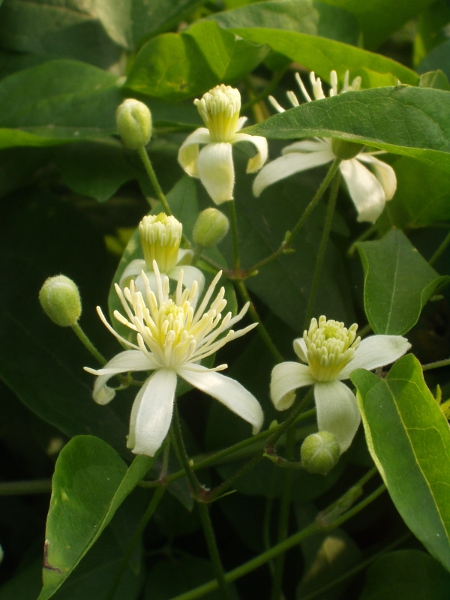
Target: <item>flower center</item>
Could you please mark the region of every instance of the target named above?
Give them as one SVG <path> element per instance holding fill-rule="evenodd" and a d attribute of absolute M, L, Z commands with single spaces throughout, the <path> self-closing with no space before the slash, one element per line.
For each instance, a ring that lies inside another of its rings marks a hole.
<path fill-rule="evenodd" d="M 240 93 L 237 89 L 221 84 L 204 94 L 201 100 L 196 99 L 194 103 L 197 107 L 200 115 L 209 131 L 213 142 L 231 142 L 238 126 L 239 114 L 241 103 Z"/>
<path fill-rule="evenodd" d="M 159 268 L 162 273 L 169 273 L 177 263 L 178 253 L 182 235 L 182 225 L 174 216 L 168 216 L 164 213 L 155 216 L 149 215 L 144 217 L 139 224 L 140 239 L 147 268 L 149 271 L 153 270 L 153 260 L 157 262 Z"/>
<path fill-rule="evenodd" d="M 319 382 L 324 382 L 331 381 L 337 378 L 342 369 L 351 361 L 358 346 L 361 338 L 356 336 L 358 325 L 354 323 L 348 330 L 343 323 L 332 320 L 327 320 L 325 316 L 321 316 L 318 323 L 316 319 L 312 319 L 309 330 L 304 332 L 303 337 L 307 350 L 306 354 L 312 377 Z"/>

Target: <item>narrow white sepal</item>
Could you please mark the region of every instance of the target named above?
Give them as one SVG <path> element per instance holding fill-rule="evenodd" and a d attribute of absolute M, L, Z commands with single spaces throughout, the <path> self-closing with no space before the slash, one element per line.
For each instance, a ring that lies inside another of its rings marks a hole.
<path fill-rule="evenodd" d="M 331 141 L 327 139 L 315 138 L 313 139 L 305 139 L 291 144 L 285 147 L 282 151 L 283 155 L 295 152 L 307 153 L 314 152 L 322 152 L 329 151 L 329 161 L 331 162 L 335 157 L 332 148 Z"/>
<path fill-rule="evenodd" d="M 198 177 L 197 163 L 199 154 L 199 144 L 207 144 L 211 142 L 210 134 L 207 128 L 199 128 L 189 135 L 181 146 L 178 153 L 178 162 L 189 175 L 193 177 Z"/>
<path fill-rule="evenodd" d="M 368 153 L 363 153 L 357 156 L 359 161 L 371 164 L 376 176 L 384 190 L 386 202 L 387 201 L 391 200 L 395 193 L 397 186 L 396 174 L 393 168 L 388 164 L 380 160 L 374 156 Z"/>
<path fill-rule="evenodd" d="M 256 177 L 253 184 L 253 194 L 258 198 L 263 190 L 270 185 L 288 177 L 296 173 L 326 164 L 330 161 L 330 152 L 326 150 L 321 152 L 305 153 L 294 152 L 285 154 L 263 167 Z"/>
<path fill-rule="evenodd" d="M 347 186 L 349 194 L 358 212 L 357 222 L 368 222 L 375 223 L 383 211 L 386 199 L 383 187 L 374 174 L 369 171 L 366 167 L 359 162 L 357 158 L 342 161 L 339 168 Z"/>
<path fill-rule="evenodd" d="M 87 367 L 83 368 L 88 372 L 98 376 L 94 384 L 93 395 L 94 400 L 99 404 L 106 404 L 113 399 L 115 394 L 114 390 L 110 388 L 106 385 L 109 379 L 117 374 L 133 371 L 145 371 L 155 369 L 157 365 L 146 356 L 139 350 L 128 350 L 120 353 L 115 356 L 102 368 L 97 370 Z"/>
<path fill-rule="evenodd" d="M 307 354 L 307 350 L 305 342 L 303 338 L 298 338 L 294 340 L 293 344 L 293 348 L 295 352 L 298 357 L 302 362 L 307 364 L 308 363 Z"/>
<path fill-rule="evenodd" d="M 361 419 L 355 395 L 346 385 L 339 381 L 335 380 L 330 382 L 315 384 L 314 391 L 317 415 L 318 430 L 331 432 L 336 438 L 340 446 L 341 454 L 348 449 L 357 431 Z"/>
<path fill-rule="evenodd" d="M 270 393 L 271 399 L 276 409 L 281 411 L 290 408 L 295 398 L 292 392 L 298 388 L 314 384 L 315 382 L 310 373 L 309 367 L 296 362 L 284 362 L 275 366 L 272 371 L 270 387 Z"/>
<path fill-rule="evenodd" d="M 145 260 L 141 259 L 135 259 L 129 263 L 123 272 L 119 281 L 119 286 L 122 288 L 129 285 L 130 280 L 136 278 L 136 276 L 140 274 L 142 270 L 146 270 L 146 265 Z"/>
<path fill-rule="evenodd" d="M 193 266 L 189 265 L 185 265 L 179 266 L 177 265 L 170 271 L 169 276 L 172 279 L 178 281 L 179 276 L 182 269 L 183 271 L 183 286 L 184 286 L 190 289 L 195 281 L 197 281 L 198 287 L 198 295 L 201 295 L 203 291 L 205 283 L 205 278 L 202 272 L 197 268 Z"/>
<path fill-rule="evenodd" d="M 135 400 L 130 419 L 130 433 L 127 445 L 133 453 L 153 456 L 161 446 L 169 430 L 173 412 L 173 406 L 177 380 L 176 373 L 170 369 L 161 369 L 156 371 L 145 383 Z"/>
<path fill-rule="evenodd" d="M 339 379 L 343 380 L 349 378 L 350 374 L 357 369 L 361 368 L 372 370 L 392 363 L 405 354 L 410 349 L 411 345 L 406 338 L 402 336 L 392 335 L 373 335 L 362 340 L 352 359 L 344 368 L 339 375 Z"/>
<path fill-rule="evenodd" d="M 213 201 L 217 204 L 233 199 L 234 177 L 234 167 L 232 157 L 232 144 L 223 142 L 221 143 L 211 143 L 202 148 L 199 154 L 197 164 L 199 178 L 209 194 Z"/>
<path fill-rule="evenodd" d="M 184 379 L 193 386 L 216 399 L 236 414 L 252 425 L 252 431 L 254 435 L 259 432 L 263 423 L 264 417 L 262 409 L 257 399 L 238 382 L 219 373 L 211 371 L 201 365 L 189 365 L 178 370 L 178 375 Z"/>
<path fill-rule="evenodd" d="M 253 173 L 260 170 L 268 158 L 268 147 L 267 138 L 260 136 L 254 136 L 242 133 L 236 133 L 232 144 L 244 141 L 252 143 L 255 147 L 258 153 L 248 161 L 247 168 L 247 173 Z"/>

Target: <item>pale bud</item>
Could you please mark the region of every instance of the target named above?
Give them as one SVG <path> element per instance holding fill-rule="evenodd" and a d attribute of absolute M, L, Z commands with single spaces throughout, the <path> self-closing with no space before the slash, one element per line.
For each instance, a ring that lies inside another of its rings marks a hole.
<path fill-rule="evenodd" d="M 56 324 L 62 327 L 67 327 L 74 326 L 80 318 L 82 309 L 78 288 L 72 280 L 63 275 L 58 275 L 47 279 L 44 283 L 39 293 L 39 301 L 44 311 L 51 320 Z"/>
<path fill-rule="evenodd" d="M 119 134 L 125 146 L 130 149 L 137 150 L 146 146 L 150 140 L 152 132 L 152 118 L 149 108 L 143 103 L 134 99 L 127 99 L 117 108 L 116 115 L 116 121 Z"/>
<path fill-rule="evenodd" d="M 195 244 L 205 248 L 209 248 L 219 243 L 225 236 L 229 229 L 229 219 L 221 212 L 215 208 L 208 208 L 201 212 L 195 224 L 193 231 L 193 239 Z"/>
<path fill-rule="evenodd" d="M 301 459 L 303 467 L 311 473 L 326 475 L 338 462 L 340 454 L 340 447 L 335 436 L 331 433 L 326 431 L 322 431 L 310 435 L 305 439 L 301 447 Z"/>

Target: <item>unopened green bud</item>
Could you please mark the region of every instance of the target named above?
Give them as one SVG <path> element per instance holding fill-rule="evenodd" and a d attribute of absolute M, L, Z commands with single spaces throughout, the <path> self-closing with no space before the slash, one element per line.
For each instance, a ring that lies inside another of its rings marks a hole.
<path fill-rule="evenodd" d="M 340 447 L 335 436 L 331 433 L 326 431 L 322 431 L 310 435 L 305 439 L 301 447 L 301 459 L 303 467 L 311 473 L 326 475 L 338 462 L 340 454 Z"/>
<path fill-rule="evenodd" d="M 351 159 L 355 157 L 360 153 L 364 146 L 363 144 L 345 141 L 346 140 L 332 139 L 332 150 L 335 156 L 340 159 L 345 160 Z"/>
<path fill-rule="evenodd" d="M 195 244 L 205 248 L 209 248 L 219 243 L 224 238 L 228 231 L 229 227 L 229 219 L 221 212 L 215 208 L 208 208 L 201 212 L 195 224 L 193 232 L 193 239 Z"/>
<path fill-rule="evenodd" d="M 127 99 L 117 108 L 116 115 L 117 128 L 124 144 L 128 149 L 137 150 L 146 146 L 150 140 L 152 132 L 152 120 L 149 108 L 143 103 L 134 99 Z"/>
<path fill-rule="evenodd" d="M 56 324 L 62 327 L 74 326 L 80 318 L 82 309 L 80 296 L 76 284 L 70 279 L 63 275 L 47 278 L 39 293 L 39 301 L 44 311 L 51 320 Z"/>

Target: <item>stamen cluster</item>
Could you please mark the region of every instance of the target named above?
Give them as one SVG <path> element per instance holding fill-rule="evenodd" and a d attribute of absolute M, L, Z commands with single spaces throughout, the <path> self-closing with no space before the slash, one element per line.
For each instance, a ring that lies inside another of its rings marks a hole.
<path fill-rule="evenodd" d="M 345 366 L 351 361 L 357 348 L 362 338 L 355 336 L 359 325 L 353 324 L 348 330 L 343 323 L 332 320 L 327 320 L 325 316 L 321 316 L 318 323 L 316 319 L 312 319 L 309 330 L 304 332 L 303 337 L 307 350 L 306 354 L 312 377 L 319 382 L 325 382 L 334 380 Z"/>
<path fill-rule="evenodd" d="M 166 273 L 170 272 L 177 263 L 178 252 L 182 236 L 182 224 L 174 217 L 161 213 L 158 215 L 148 215 L 143 218 L 139 225 L 139 231 L 145 262 L 149 270 L 152 270 L 153 261 L 156 261 L 161 272 Z"/>
<path fill-rule="evenodd" d="M 204 94 L 201 100 L 196 99 L 194 103 L 197 107 L 200 115 L 209 131 L 213 142 L 231 142 L 238 128 L 239 114 L 241 106 L 241 99 L 239 91 L 237 89 L 221 84 Z"/>

